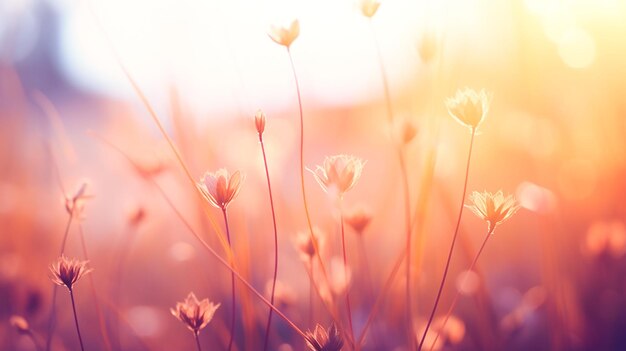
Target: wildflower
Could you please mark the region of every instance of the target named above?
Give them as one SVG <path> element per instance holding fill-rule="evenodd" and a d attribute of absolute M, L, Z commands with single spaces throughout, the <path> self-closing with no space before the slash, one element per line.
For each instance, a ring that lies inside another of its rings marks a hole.
<path fill-rule="evenodd" d="M 288 48 L 299 35 L 300 31 L 299 20 L 295 19 L 290 23 L 289 27 L 275 25 L 271 25 L 268 33 L 269 37 L 275 42 Z"/>
<path fill-rule="evenodd" d="M 319 324 L 317 324 L 313 332 L 307 332 L 305 338 L 307 345 L 311 351 L 340 351 L 343 347 L 344 342 L 336 326 L 333 324 L 326 330 Z"/>
<path fill-rule="evenodd" d="M 53 282 L 59 285 L 68 287 L 67 288 L 71 291 L 74 284 L 84 275 L 92 271 L 92 269 L 88 269 L 87 266 L 88 261 L 80 261 L 74 258 L 70 259 L 62 255 L 55 263 L 50 266 L 50 269 L 53 275 L 51 278 Z"/>
<path fill-rule="evenodd" d="M 310 262 L 316 254 L 315 244 L 314 244 L 310 234 L 307 230 L 306 232 L 299 232 L 295 239 L 295 244 L 296 248 L 300 255 L 301 259 L 305 262 Z M 316 241 L 317 247 L 321 252 L 325 244 L 325 235 L 319 228 L 313 228 L 313 236 Z"/>
<path fill-rule="evenodd" d="M 505 197 L 501 190 L 494 194 L 485 191 L 481 193 L 475 191 L 470 196 L 471 205 L 465 205 L 479 217 L 487 221 L 489 233 L 493 233 L 496 227 L 516 213 L 519 207 L 515 199 L 512 195 Z"/>
<path fill-rule="evenodd" d="M 30 333 L 30 328 L 29 324 L 26 319 L 21 316 L 17 315 L 12 315 L 9 320 L 10 325 L 16 329 L 18 333 L 22 334 L 26 334 Z"/>
<path fill-rule="evenodd" d="M 212 319 L 216 310 L 217 310 L 220 304 L 215 304 L 211 302 L 206 298 L 201 301 L 198 300 L 192 291 L 187 297 L 184 302 L 178 302 L 175 308 L 170 310 L 173 315 L 182 322 L 186 324 L 188 328 L 196 334 L 208 324 Z"/>
<path fill-rule="evenodd" d="M 350 212 L 346 214 L 345 218 L 345 222 L 358 234 L 362 234 L 365 229 L 371 221 L 372 217 L 371 213 L 362 207 L 359 207 L 354 209 Z"/>
<path fill-rule="evenodd" d="M 462 124 L 467 126 L 475 131 L 481 123 L 486 115 L 489 107 L 490 96 L 484 89 L 477 92 L 466 87 L 464 90 L 458 90 L 455 96 L 446 100 L 446 105 L 449 112 L 454 118 Z"/>
<path fill-rule="evenodd" d="M 72 196 L 66 196 L 65 201 L 65 208 L 68 213 L 72 216 L 79 218 L 84 208 L 84 200 L 92 196 L 86 195 L 88 183 L 86 182 L 82 182 L 79 187 Z"/>
<path fill-rule="evenodd" d="M 336 191 L 339 196 L 341 196 L 355 185 L 361 175 L 365 162 L 358 158 L 346 155 L 336 155 L 325 158 L 323 166 L 317 166 L 315 172 L 312 172 L 317 182 L 318 182 L 325 192 L 329 193 L 329 190 Z"/>
<path fill-rule="evenodd" d="M 362 14 L 366 17 L 370 18 L 374 16 L 378 9 L 380 5 L 380 1 L 378 0 L 359 0 L 357 4 Z"/>
<path fill-rule="evenodd" d="M 230 175 L 226 169 L 220 169 L 214 173 L 206 172 L 201 181 L 196 183 L 198 189 L 207 201 L 216 207 L 225 210 L 230 203 L 237 195 L 241 189 L 241 185 L 245 177 L 238 171 Z"/>
<path fill-rule="evenodd" d="M 265 127 L 266 119 L 265 115 L 262 110 L 258 109 L 255 115 L 255 123 L 256 129 L 259 135 L 263 134 Z"/>

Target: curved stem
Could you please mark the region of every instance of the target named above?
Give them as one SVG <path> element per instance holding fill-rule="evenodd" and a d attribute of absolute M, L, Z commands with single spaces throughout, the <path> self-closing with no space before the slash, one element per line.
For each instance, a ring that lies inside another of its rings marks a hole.
<path fill-rule="evenodd" d="M 198 351 L 202 351 L 201 345 L 199 339 L 199 333 L 198 331 L 194 331 L 194 336 L 196 343 L 196 344 Z"/>
<path fill-rule="evenodd" d="M 73 313 L 74 318 L 77 332 L 81 348 L 82 351 L 84 351 L 84 347 L 79 326 L 74 298 L 73 291 L 70 287 L 69 291 L 72 305 Z"/>
<path fill-rule="evenodd" d="M 304 127 L 303 110 L 299 82 L 290 49 L 288 47 L 287 50 L 294 79 L 296 88 L 299 110 L 300 126 L 300 145 L 299 149 L 300 171 L 300 177 L 301 189 L 306 217 L 308 227 L 311 239 L 319 260 L 322 274 L 326 282 L 329 281 L 325 267 L 320 254 L 318 242 L 313 233 L 313 228 L 307 201 L 304 178 Z"/>
<path fill-rule="evenodd" d="M 354 343 L 354 331 L 353 326 L 351 306 L 350 299 L 350 292 L 348 276 L 348 265 L 346 248 L 345 237 L 345 232 L 343 216 L 343 211 L 340 203 L 340 219 L 342 246 L 343 259 L 344 267 L 344 278 L 346 286 L 346 302 L 348 318 L 351 339 Z M 354 344 L 355 350 L 359 351 L 358 350 L 358 344 Z"/>
<path fill-rule="evenodd" d="M 263 156 L 265 170 L 268 188 L 273 225 L 274 235 L 274 268 L 272 285 L 270 299 L 270 303 L 274 305 L 275 292 L 278 269 L 278 238 L 276 218 L 273 198 L 270 178 L 265 149 L 261 134 L 259 134 L 259 139 Z M 268 347 L 270 329 L 273 315 L 273 310 L 269 308 L 269 313 L 266 327 L 264 345 L 264 350 L 266 351 Z"/>
<path fill-rule="evenodd" d="M 444 329 L 458 301 L 460 294 L 458 289 L 456 293 L 452 303 L 446 314 L 442 325 L 431 345 L 429 350 L 433 350 L 434 347 L 440 335 L 440 331 Z M 477 262 L 486 245 L 487 242 L 494 230 L 489 230 L 479 250 L 475 256 L 468 270 L 468 271 L 472 271 L 474 269 Z M 461 284 L 461 286 L 464 286 L 466 282 L 468 277 L 466 275 Z"/>
<path fill-rule="evenodd" d="M 241 275 L 235 268 L 231 267 L 231 264 L 223 258 L 199 235 L 172 201 L 172 200 L 160 185 L 152 178 L 146 178 L 146 181 L 150 182 L 158 191 L 168 205 L 193 237 L 200 243 L 202 247 L 222 265 L 228 270 L 233 273 L 240 282 L 262 302 L 270 308 L 292 328 L 296 332 L 302 337 L 306 337 L 306 333 L 301 329 L 289 318 L 272 304 Z M 105 139 L 93 133 L 91 133 L 104 143 L 118 152 L 128 160 L 135 167 L 138 165 L 121 149 Z"/>
<path fill-rule="evenodd" d="M 232 350 L 232 346 L 234 341 L 234 336 L 236 317 L 236 300 L 235 279 L 234 270 L 231 273 L 231 290 L 232 302 L 231 317 L 230 338 L 228 346 L 228 351 Z M 227 215 L 226 208 L 222 208 L 223 215 L 229 248 L 232 251 L 231 239 L 228 221 Z M 231 267 L 235 266 L 231 260 Z"/>
<path fill-rule="evenodd" d="M 467 186 L 469 175 L 469 170 L 476 128 L 472 128 L 472 132 L 471 136 L 466 168 L 460 208 L 454 233 L 447 259 L 443 275 L 434 304 L 425 329 L 422 336 L 418 347 L 418 351 L 421 351 L 424 342 L 428 331 L 435 315 L 447 276 L 452 256 L 459 230 L 464 207 L 466 191 L 467 191 Z"/>

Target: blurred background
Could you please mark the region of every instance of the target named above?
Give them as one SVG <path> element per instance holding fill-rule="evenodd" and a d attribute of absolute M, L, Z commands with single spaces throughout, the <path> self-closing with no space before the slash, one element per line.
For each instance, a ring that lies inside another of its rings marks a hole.
<path fill-rule="evenodd" d="M 191 333 L 168 311 L 191 291 L 223 304 L 199 339 L 209 349 L 226 349 L 230 316 L 230 273 L 200 246 L 171 207 L 175 207 L 199 234 L 223 254 L 200 199 L 120 66 L 126 68 L 160 118 L 194 178 L 223 167 L 247 174 L 241 193 L 229 208 L 236 260 L 246 279 L 265 295 L 273 270 L 273 234 L 263 161 L 252 117 L 259 108 L 268 115 L 264 137 L 279 226 L 279 306 L 303 331 L 331 321 L 317 296 L 312 297 L 306 270 L 293 243 L 306 224 L 300 189 L 298 101 L 287 51 L 267 37 L 269 25 L 299 18 L 302 33 L 290 49 L 300 84 L 305 122 L 304 163 L 313 170 L 327 155 L 352 154 L 367 161 L 361 180 L 343 199 L 344 208 L 366 207 L 373 221 L 361 235 L 347 231 L 356 329 L 360 330 L 405 244 L 401 176 L 395 149 L 400 146 L 407 160 L 414 242 L 414 312 L 418 334 L 432 306 L 450 244 L 460 201 L 470 132 L 447 115 L 444 101 L 462 87 L 491 91 L 491 107 L 474 144 L 468 190 L 514 193 L 523 209 L 495 231 L 466 287 L 461 283 L 487 228 L 484 222 L 465 211 L 459 241 L 437 316 L 445 314 L 458 289 L 462 294 L 455 312 L 454 334 L 435 346 L 450 350 L 620 350 L 626 348 L 626 200 L 626 99 L 626 3 L 619 0 L 386 0 L 372 19 L 363 16 L 353 1 L 205 0 L 4 0 L 0 2 L 0 316 L 0 350 L 35 350 L 32 340 L 9 325 L 11 315 L 23 316 L 43 346 L 48 336 L 53 288 L 47 267 L 58 257 L 68 219 L 64 201 L 85 183 L 87 196 L 81 218 L 71 221 L 65 254 L 83 259 L 82 234 L 94 273 L 76 286 L 78 312 L 88 350 L 186 350 L 195 347 Z M 406 340 L 403 270 L 399 271 L 368 336 L 363 350 L 405 350 Z M 326 236 L 325 261 L 340 258 L 339 209 L 307 172 L 306 184 L 313 222 Z M 260 350 L 268 308 L 238 284 L 241 298 L 238 308 L 237 349 Z M 56 325 L 50 342 L 53 350 L 78 350 L 67 291 L 58 288 Z M 304 350 L 301 337 L 275 316 L 269 348 L 276 350 Z M 387 121 L 381 63 L 389 81 L 394 123 Z M 398 140 L 407 124 L 416 129 L 416 136 L 404 145 Z M 223 230 L 220 211 L 210 208 L 211 219 Z"/>

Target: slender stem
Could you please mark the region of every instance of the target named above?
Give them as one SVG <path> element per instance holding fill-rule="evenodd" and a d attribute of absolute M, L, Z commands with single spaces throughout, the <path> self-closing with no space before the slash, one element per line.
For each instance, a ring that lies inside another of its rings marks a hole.
<path fill-rule="evenodd" d="M 429 349 L 429 350 L 433 350 L 434 347 L 440 335 L 440 331 L 444 329 L 453 311 L 460 296 L 458 289 L 456 293 L 452 303 L 445 316 L 443 323 L 440 328 L 438 332 Z M 486 235 L 479 250 L 475 256 L 468 270 L 468 271 L 472 271 L 474 269 L 477 262 L 486 245 L 487 242 L 494 230 L 489 230 Z M 467 280 L 468 276 L 465 276 L 460 286 L 464 286 Z"/>
<path fill-rule="evenodd" d="M 56 284 L 53 286 L 52 299 L 51 298 L 52 303 L 51 310 L 48 322 L 48 331 L 46 339 L 46 350 L 49 351 L 51 348 L 52 339 L 54 332 L 54 327 L 56 311 L 56 304 L 57 288 Z M 72 213 L 70 213 L 67 221 L 64 233 L 60 250 L 60 255 L 61 257 L 64 253 L 67 239 L 73 218 L 74 217 Z"/>
<path fill-rule="evenodd" d="M 107 44 L 121 70 L 146 109 L 171 150 L 174 154 L 177 160 L 198 197 L 203 196 L 197 191 L 195 191 L 196 183 L 180 152 L 166 131 L 159 117 L 146 96 L 123 63 L 108 34 L 94 10 L 89 1 L 84 1 L 88 9 L 93 18 L 96 25 L 100 30 L 104 36 Z M 223 248 L 227 251 L 227 255 L 232 259 L 232 253 L 224 239 L 223 235 L 212 216 L 208 210 L 208 205 L 204 205 L 202 208 L 204 211 Z M 203 200 L 202 205 L 207 203 Z"/>
<path fill-rule="evenodd" d="M 229 351 L 232 350 L 232 346 L 234 341 L 234 333 L 236 318 L 236 300 L 235 279 L 234 270 L 231 273 L 231 283 L 232 305 L 231 316 L 230 339 L 228 349 Z M 232 251 L 231 239 L 228 221 L 226 208 L 222 208 L 222 210 L 226 231 L 229 248 Z M 235 267 L 234 266 L 231 261 L 231 266 Z"/>
<path fill-rule="evenodd" d="M 292 328 L 296 332 L 302 337 L 306 337 L 305 332 L 301 329 L 290 319 L 282 312 L 271 303 L 242 276 L 235 268 L 231 267 L 231 264 L 223 258 L 199 235 L 172 201 L 171 199 L 161 186 L 153 178 L 147 178 L 146 181 L 150 182 L 157 190 L 171 209 L 190 233 L 210 255 L 214 257 L 221 265 L 234 274 L 237 279 L 243 284 L 261 301 L 270 308 Z M 135 168 L 138 165 L 120 148 L 103 138 L 94 133 L 90 133 L 95 137 L 118 152 L 130 162 Z"/>
<path fill-rule="evenodd" d="M 81 348 L 82 351 L 84 351 L 84 347 L 82 339 L 77 315 L 73 291 L 70 287 L 69 290 L 73 310 L 73 314 L 75 322 L 77 332 Z"/>
<path fill-rule="evenodd" d="M 300 145 L 299 149 L 300 169 L 300 177 L 301 189 L 308 228 L 312 242 L 319 260 L 322 273 L 325 281 L 329 281 L 325 267 L 321 257 L 318 242 L 313 233 L 313 228 L 307 201 L 304 178 L 304 125 L 303 110 L 299 82 L 295 68 L 295 66 L 289 47 L 287 50 L 294 79 L 296 87 L 299 110 L 300 126 Z"/>
<path fill-rule="evenodd" d="M 452 256 L 459 230 L 464 207 L 466 191 L 467 191 L 467 186 L 469 175 L 469 170 L 476 128 L 472 128 L 470 143 L 465 174 L 464 183 L 460 208 L 454 233 L 447 259 L 443 275 L 433 307 L 429 319 L 425 328 L 418 347 L 418 351 L 421 351 L 423 345 L 428 331 L 435 315 L 447 276 Z"/>
<path fill-rule="evenodd" d="M 348 274 L 348 266 L 346 246 L 345 239 L 345 232 L 343 216 L 343 211 L 340 203 L 340 224 L 341 228 L 342 248 L 344 268 L 344 278 L 346 286 L 346 302 L 348 318 L 351 339 L 354 343 L 354 333 L 352 317 L 352 313 L 350 299 L 350 292 Z M 354 344 L 356 350 L 358 350 L 358 344 Z"/>
<path fill-rule="evenodd" d="M 201 345 L 199 339 L 199 333 L 198 331 L 194 331 L 194 336 L 196 343 L 196 344 L 198 351 L 202 351 Z"/>
<path fill-rule="evenodd" d="M 405 215 L 406 245 L 406 275 L 405 296 L 407 325 L 409 333 L 409 348 L 413 348 L 413 322 L 411 284 L 411 243 L 412 239 L 410 199 L 409 190 L 409 184 L 406 164 L 400 143 L 399 143 L 396 147 L 397 151 L 397 155 L 400 167 L 402 180 Z M 387 74 L 385 69 L 381 51 L 373 24 L 370 17 L 370 26 L 377 54 L 378 61 L 385 98 L 388 121 L 391 128 L 393 121 L 393 112 L 390 92 Z"/>
<path fill-rule="evenodd" d="M 278 269 L 278 240 L 277 225 L 273 198 L 270 178 L 265 149 L 261 134 L 259 134 L 259 140 L 262 152 L 268 188 L 273 225 L 274 235 L 274 268 L 272 285 L 270 299 L 270 303 L 274 305 L 275 292 Z M 267 324 L 265 333 L 264 350 L 267 351 L 272 318 L 273 314 L 273 310 L 269 309 Z"/>

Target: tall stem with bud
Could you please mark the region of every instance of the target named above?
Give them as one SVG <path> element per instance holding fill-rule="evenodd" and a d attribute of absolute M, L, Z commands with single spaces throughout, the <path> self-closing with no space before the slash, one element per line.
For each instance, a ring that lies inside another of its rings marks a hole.
<path fill-rule="evenodd" d="M 269 171 L 265 149 L 262 135 L 264 131 L 266 120 L 265 115 L 262 111 L 258 111 L 255 117 L 255 124 L 257 130 L 263 158 L 268 190 L 272 217 L 274 236 L 274 266 L 272 284 L 270 296 L 270 303 L 274 305 L 276 283 L 278 270 L 278 238 L 276 218 L 273 197 Z M 268 319 L 266 326 L 264 344 L 264 350 L 268 349 L 270 329 L 273 315 L 273 310 L 269 309 Z"/>

